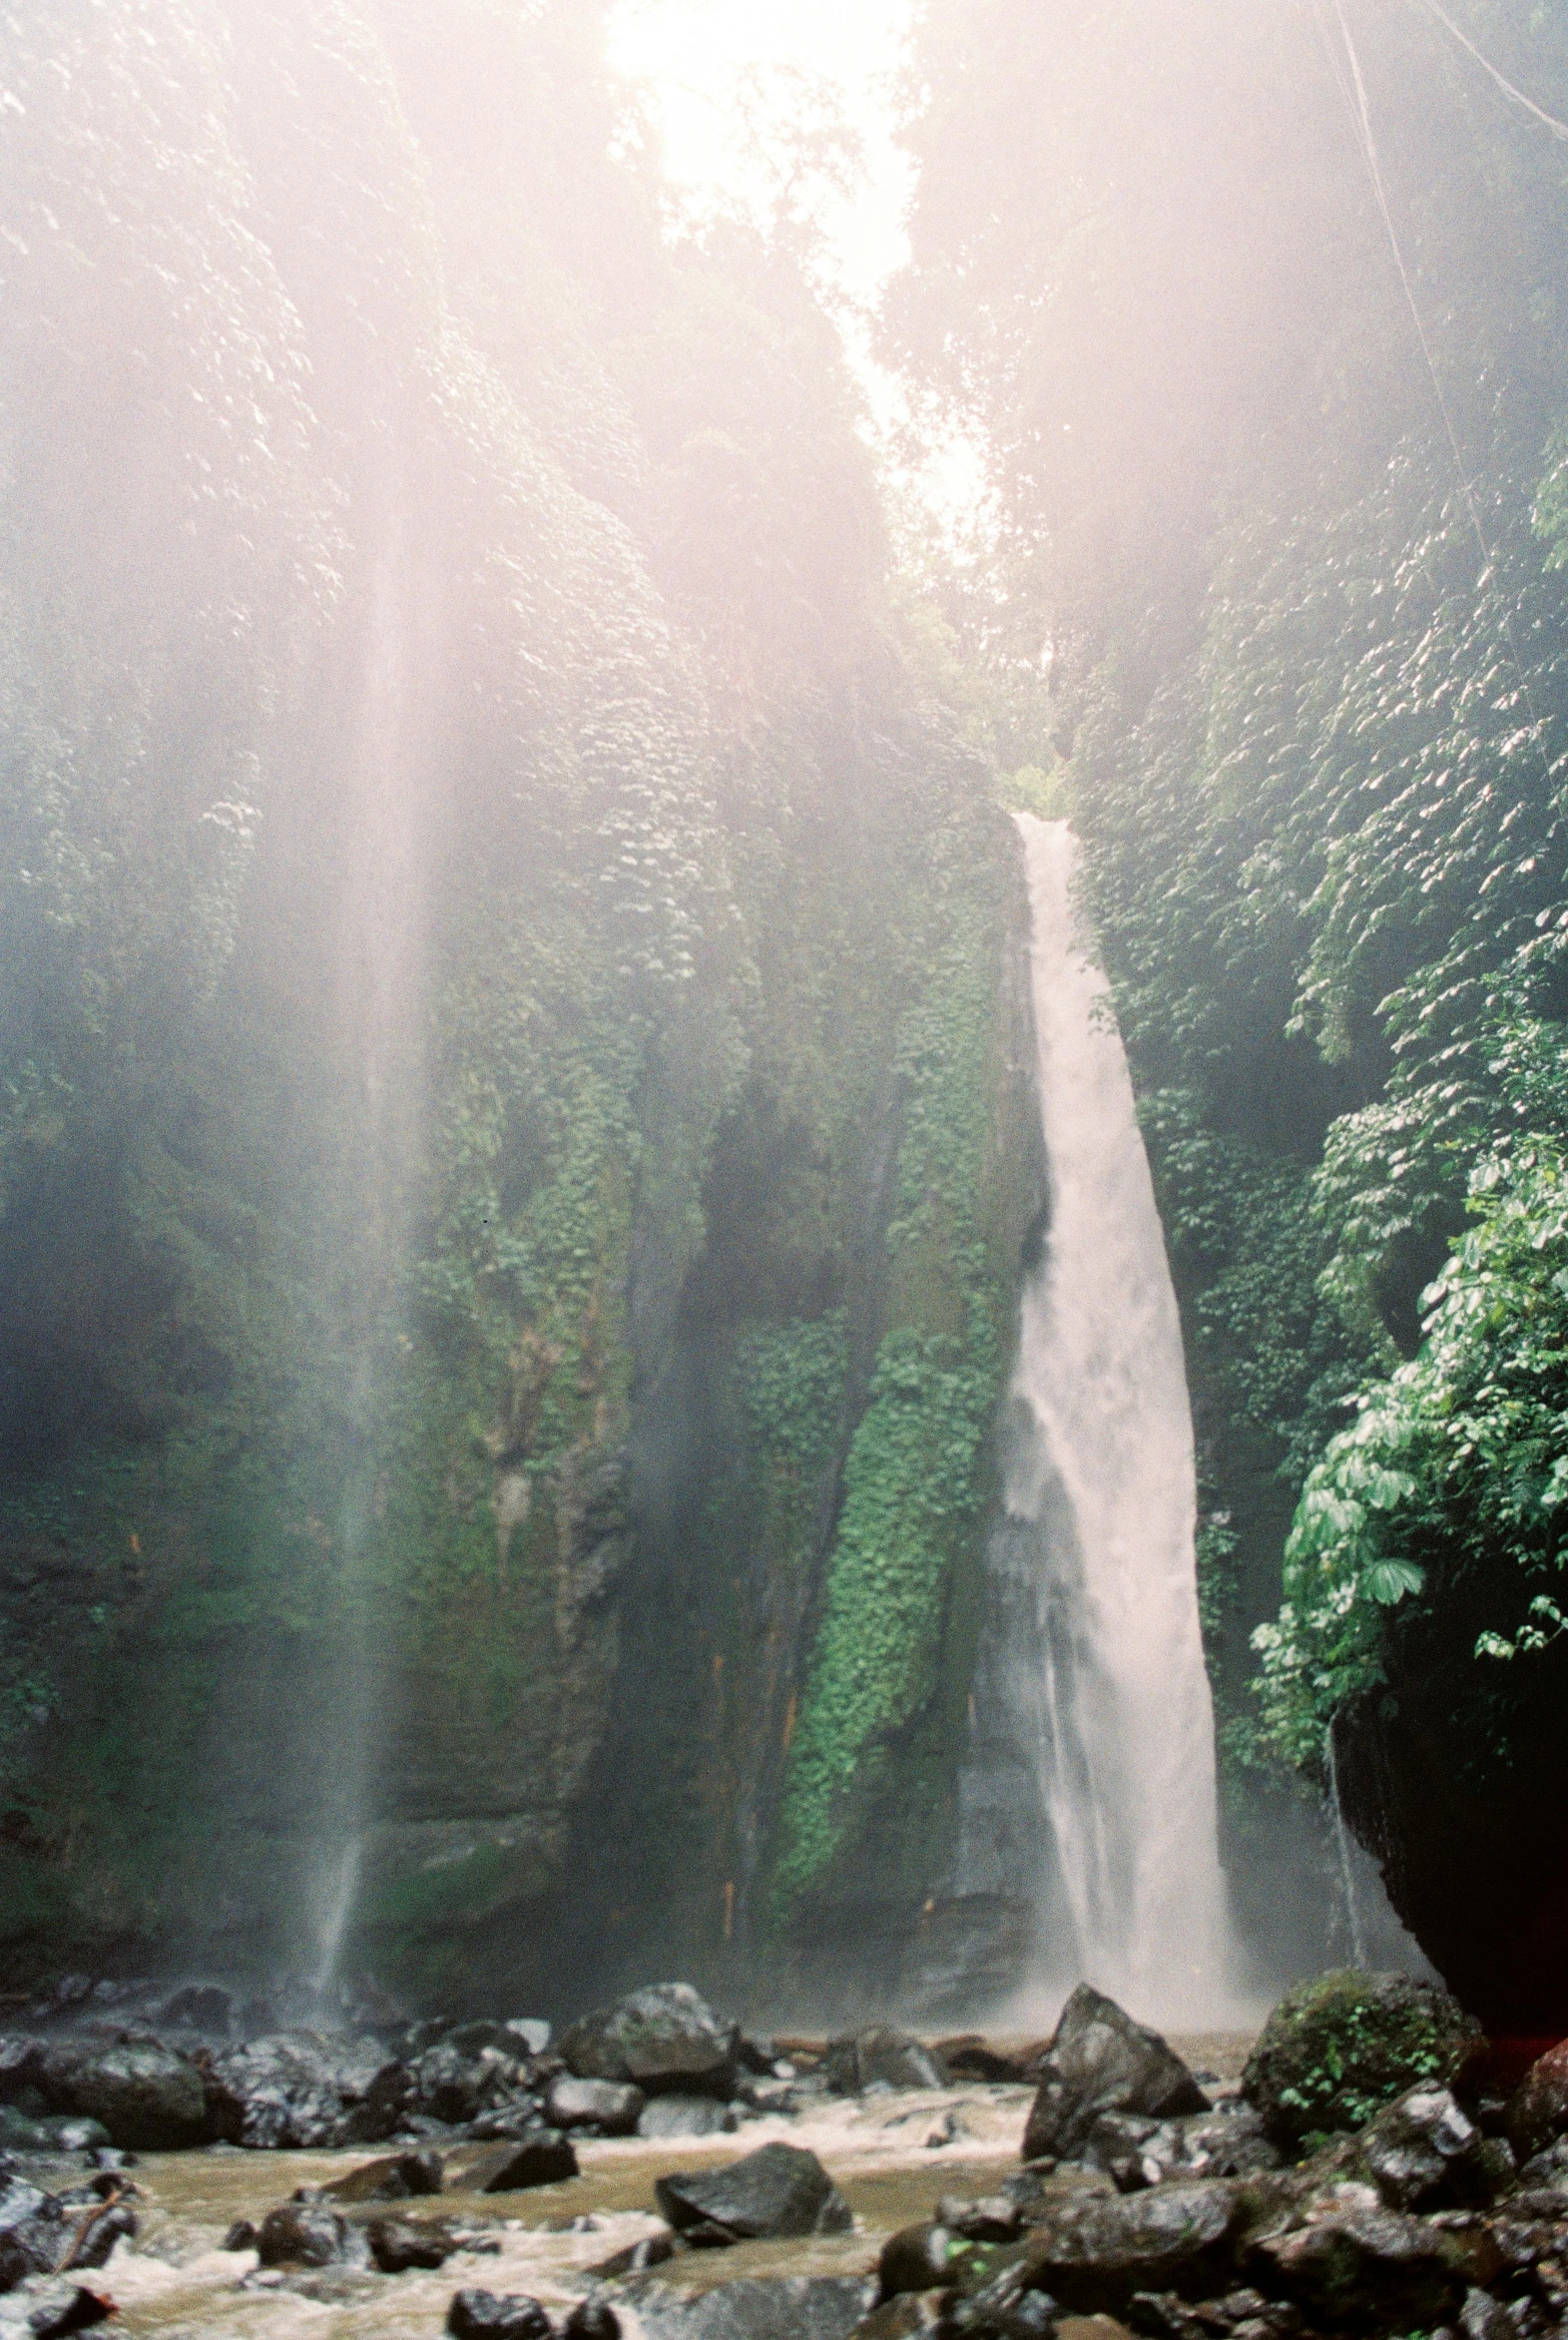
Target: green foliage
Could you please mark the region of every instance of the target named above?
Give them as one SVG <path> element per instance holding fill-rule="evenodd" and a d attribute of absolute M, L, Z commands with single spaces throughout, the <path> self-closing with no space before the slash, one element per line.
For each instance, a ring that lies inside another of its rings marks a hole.
<path fill-rule="evenodd" d="M 1278 1748 L 1299 1765 L 1316 1762 L 1325 1726 L 1346 1696 L 1384 1680 L 1385 1613 L 1422 1598 L 1469 1608 L 1477 1597 L 1492 1614 L 1477 1638 L 1477 1654 L 1494 1659 L 1542 1650 L 1561 1625 L 1551 1594 L 1533 1589 L 1564 1566 L 1563 1503 L 1568 1497 L 1568 1170 L 1557 1145 L 1538 1140 L 1486 1157 L 1471 1177 L 1471 1225 L 1433 1288 L 1420 1354 L 1359 1396 L 1356 1421 L 1332 1440 L 1306 1482 L 1285 1560 L 1286 1601 L 1278 1623 L 1261 1628 L 1266 1726 Z"/>
<path fill-rule="evenodd" d="M 849 1448 L 821 1617 L 785 1779 L 772 1889 L 775 1917 L 782 1920 L 825 1874 L 863 1820 L 895 1739 L 931 1696 L 946 1593 L 954 1564 L 978 1525 L 982 1493 L 981 1457 L 995 1412 L 1011 1290 L 997 1290 L 983 1217 L 994 1110 L 995 941 L 992 875 L 983 830 L 957 824 L 931 842 L 925 902 L 927 963 L 900 1025 L 894 1061 L 901 1087 L 902 1131 L 887 1234 L 895 1323 L 881 1340 L 867 1404 Z"/>
<path fill-rule="evenodd" d="M 831 1463 L 842 1414 L 848 1370 L 847 1317 L 840 1309 L 820 1319 L 754 1327 L 743 1334 L 737 1346 L 736 1372 L 752 1434 L 760 1449 L 801 1482 L 815 1481 Z"/>

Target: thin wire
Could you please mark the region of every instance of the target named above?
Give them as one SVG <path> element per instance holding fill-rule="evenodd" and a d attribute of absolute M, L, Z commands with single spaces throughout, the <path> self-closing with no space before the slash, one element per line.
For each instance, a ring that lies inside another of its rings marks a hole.
<path fill-rule="evenodd" d="M 1452 36 L 1476 61 L 1510 100 L 1528 112 L 1557 138 L 1568 141 L 1568 125 L 1548 113 L 1508 80 L 1451 18 L 1438 0 L 1424 0 L 1427 6 Z"/>

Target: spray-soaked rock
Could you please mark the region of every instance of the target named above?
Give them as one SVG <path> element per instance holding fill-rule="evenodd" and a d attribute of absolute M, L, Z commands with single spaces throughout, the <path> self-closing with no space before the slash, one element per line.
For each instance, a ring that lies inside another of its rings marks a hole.
<path fill-rule="evenodd" d="M 53 2112 L 96 2120 L 116 2145 L 141 2149 L 177 2149 L 205 2142 L 211 2133 L 204 2074 L 195 2062 L 153 2040 L 110 2045 L 65 2039 L 42 2048 L 34 2066 L 36 2082 Z"/>
<path fill-rule="evenodd" d="M 830 2088 L 838 2094 L 857 2094 L 876 2083 L 896 2089 L 929 2089 L 949 2086 L 949 2074 L 939 2055 L 910 2035 L 887 2026 L 877 2026 L 835 2039 L 828 2044 L 822 2068 Z"/>
<path fill-rule="evenodd" d="M 435 2271 L 462 2246 L 456 2235 L 442 2226 L 390 2216 L 372 2220 L 364 2230 L 371 2258 L 380 2272 L 393 2275 L 416 2270 Z"/>
<path fill-rule="evenodd" d="M 606 2009 L 583 2017 L 560 2038 L 559 2051 L 568 2068 L 578 2077 L 637 2083 L 648 2092 L 677 2090 L 728 2098 L 733 2092 L 738 2073 L 739 2027 L 721 2020 L 691 1985 L 672 1983 L 644 1988 Z"/>
<path fill-rule="evenodd" d="M 347 2203 L 364 2203 L 403 2200 L 440 2194 L 444 2185 L 442 2156 L 433 2150 L 402 2152 L 372 2160 L 327 2185 L 323 2190 L 332 2201 Z"/>
<path fill-rule="evenodd" d="M 1568 2133 L 1568 2040 L 1562 2041 L 1537 2059 L 1508 2099 L 1504 2115 L 1505 2131 L 1519 2161 L 1524 2162 Z"/>
<path fill-rule="evenodd" d="M 464 2184 L 474 2191 L 497 2193 L 526 2190 L 563 2181 L 580 2173 L 576 2150 L 558 2130 L 543 2129 L 513 2145 L 500 2146 L 484 2156 L 465 2173 Z"/>
<path fill-rule="evenodd" d="M 454 2340 L 551 2340 L 552 2329 L 549 2315 L 538 2300 L 530 2296 L 513 2294 L 497 2295 L 483 2289 L 473 2288 L 457 2291 L 449 2306 L 445 2327 Z"/>
<path fill-rule="evenodd" d="M 208 2109 L 213 2133 L 228 2141 L 256 2148 L 299 2148 L 381 2141 L 401 2124 L 410 2098 L 409 2071 L 374 2039 L 327 2040 L 315 2034 L 300 2032 L 263 2037 L 223 2051 L 211 2058 L 206 2077 Z"/>
<path fill-rule="evenodd" d="M 848 2340 L 874 2303 L 875 2281 L 857 2277 L 745 2278 L 687 2294 L 660 2276 L 641 2278 L 624 2288 L 646 2340 Z"/>
<path fill-rule="evenodd" d="M 1075 2158 L 1087 2144 L 1097 2119 L 1107 2111 L 1140 2114 L 1159 2120 L 1209 2111 L 1208 2103 L 1187 2065 L 1159 2035 L 1133 2021 L 1116 2003 L 1086 1985 L 1080 1985 L 1068 2000 L 1051 2044 L 1039 2065 L 1040 2085 L 1026 2125 L 1022 2157 Z"/>
<path fill-rule="evenodd" d="M 58 2198 L 18 2177 L 12 2170 L 0 2182 L 0 2291 L 10 2291 L 28 2276 L 52 2272 L 64 2258 L 69 2239 L 64 2210 Z"/>
<path fill-rule="evenodd" d="M 1261 2240 L 1254 2246 L 1253 2263 L 1267 2289 L 1287 2294 L 1312 2318 L 1339 2329 L 1409 2332 L 1445 2324 L 1468 2291 L 1464 2252 L 1454 2237 L 1421 2219 L 1375 2205 L 1350 2201 L 1296 2230 Z"/>
<path fill-rule="evenodd" d="M 1385 2102 L 1420 2084 L 1449 2088 L 1464 2102 L 1485 2074 L 1489 2050 L 1480 2027 L 1446 1992 L 1403 1975 L 1344 1970 L 1323 1975 L 1293 1987 L 1274 2010 L 1249 2058 L 1244 2077 L 1244 2096 L 1261 2112 L 1272 2136 L 1289 2151 L 1313 2132 L 1360 2129 Z"/>
<path fill-rule="evenodd" d="M 1073 2313 L 1120 2313 L 1136 2292 L 1176 2290 L 1195 2296 L 1218 2288 L 1218 2280 L 1228 2273 L 1243 2214 L 1242 2188 L 1235 2180 L 1187 2184 L 1173 2183 L 1130 2194 L 1069 2201 L 1046 2212 L 1018 2250 L 1018 2264 L 1027 2271 L 1028 2287 L 1049 2292 Z"/>
<path fill-rule="evenodd" d="M 725 2167 L 660 2177 L 653 2188 L 662 2213 L 678 2233 L 707 2225 L 736 2240 L 851 2232 L 853 2214 L 815 2153 L 782 2142 L 771 2143 Z"/>
<path fill-rule="evenodd" d="M 1283 2156 L 1270 2139 L 1260 2114 L 1250 2106 L 1241 2105 L 1163 2122 L 1134 2113 L 1108 2112 L 1098 2116 L 1080 2152 L 1080 2159 L 1110 2175 L 1120 2191 L 1131 2192 L 1176 2178 L 1234 2177 L 1277 2168 Z"/>
<path fill-rule="evenodd" d="M 646 2102 L 643 2091 L 636 2084 L 594 2079 L 584 2079 L 562 2072 L 551 2081 L 546 2098 L 546 2115 L 553 2124 L 564 2129 L 591 2125 L 608 2135 L 627 2135 L 635 2132 Z"/>
<path fill-rule="evenodd" d="M 1488 2142 L 1446 2088 L 1423 2086 L 1409 2090 L 1385 2105 L 1359 2135 L 1359 2156 L 1386 2205 L 1401 2210 L 1490 2199 L 1494 2189 Z"/>
<path fill-rule="evenodd" d="M 942 2286 L 948 2280 L 946 2272 L 955 2236 L 944 2222 L 927 2220 L 895 2231 L 882 2246 L 878 2261 L 878 2279 L 884 2300 L 908 2293 L 921 2294 Z"/>
<path fill-rule="evenodd" d="M 257 2248 L 262 2267 L 290 2266 L 323 2267 L 343 2260 L 348 2232 L 345 2220 L 317 2195 L 308 2194 L 277 2206 L 267 2213 L 258 2233 Z"/>
<path fill-rule="evenodd" d="M 678 2093 L 657 2096 L 645 2105 L 636 2122 L 636 2134 L 651 2140 L 691 2137 L 734 2132 L 738 2125 L 737 2115 L 729 2105 L 712 2096 L 696 2096 Z"/>

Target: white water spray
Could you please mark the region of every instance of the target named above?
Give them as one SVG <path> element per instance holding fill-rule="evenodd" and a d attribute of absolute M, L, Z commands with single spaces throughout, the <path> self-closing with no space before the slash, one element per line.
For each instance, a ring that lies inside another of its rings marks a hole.
<path fill-rule="evenodd" d="M 1032 971 L 1041 1107 L 1051 1193 L 1049 1239 L 1025 1289 L 1004 1490 L 1006 1520 L 992 1547 L 993 1598 L 1000 1614 L 983 1685 L 1011 1751 L 1013 1861 L 1021 1816 L 1035 1842 L 1049 1838 L 1046 1876 L 1034 1858 L 1041 1980 L 1059 1990 L 1085 1978 L 1147 2020 L 1210 2024 L 1235 2009 L 1237 1977 L 1218 1851 L 1213 1716 L 1198 1616 L 1195 1561 L 1196 1493 L 1193 1437 L 1178 1310 L 1122 1044 L 1107 1003 L 1107 984 L 1074 937 L 1071 892 L 1076 846 L 1066 825 L 1021 816 L 1033 924 Z"/>

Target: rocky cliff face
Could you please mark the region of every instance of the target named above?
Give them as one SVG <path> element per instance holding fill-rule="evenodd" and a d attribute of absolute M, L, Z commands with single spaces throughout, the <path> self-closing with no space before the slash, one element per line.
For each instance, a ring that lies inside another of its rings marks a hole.
<path fill-rule="evenodd" d="M 785 256 L 735 230 L 671 251 L 646 182 L 606 158 L 615 116 L 592 9 L 454 10 L 440 42 L 403 6 L 236 9 L 208 1 L 80 26 L 46 10 L 3 36 L 25 123 L 5 161 L 4 525 L 0 1231 L 0 1935 L 7 1964 L 317 1966 L 337 1954 L 448 2003 L 499 1982 L 576 2005 L 647 1955 L 815 1989 L 838 1941 L 903 1942 L 939 1874 L 987 1491 L 984 1440 L 1009 1340 L 1019 1246 L 1038 1201 L 1016 975 L 1021 903 L 1011 835 L 902 647 L 885 599 L 875 501 L 836 344 Z"/>

